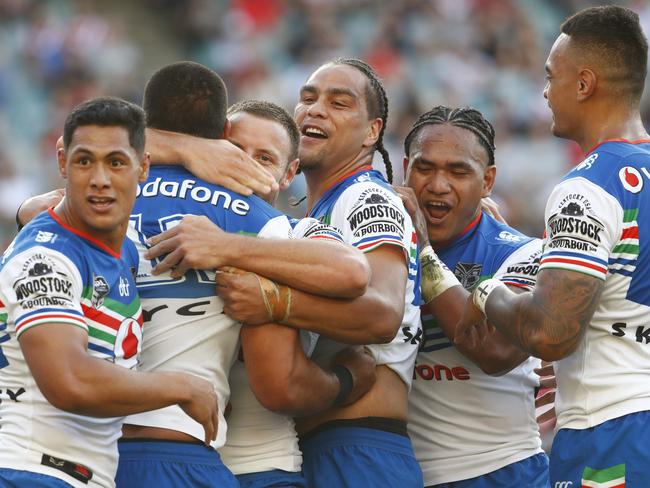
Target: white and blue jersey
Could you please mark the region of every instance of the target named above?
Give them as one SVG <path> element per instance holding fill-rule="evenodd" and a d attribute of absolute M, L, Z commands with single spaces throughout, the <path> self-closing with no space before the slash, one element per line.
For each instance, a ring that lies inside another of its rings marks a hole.
<path fill-rule="evenodd" d="M 52 476 L 76 487 L 113 487 L 118 458 L 117 439 L 121 436 L 122 418 L 96 418 L 66 412 L 51 405 L 38 388 L 22 353 L 19 342 L 21 335 L 33 328 L 47 327 L 51 324 L 65 324 L 82 329 L 88 334 L 88 355 L 128 368 L 135 368 L 142 338 L 142 313 L 134 279 L 138 263 L 137 252 L 132 242 L 125 240 L 119 255 L 100 242 L 67 225 L 50 209 L 36 218 L 21 231 L 3 255 L 0 267 L 0 467 Z"/>
<path fill-rule="evenodd" d="M 650 140 L 632 141 L 615 140 L 603 142 L 589 153 L 584 161 L 565 176 L 552 193 L 546 207 L 546 239 L 539 272 L 552 268 L 579 272 L 603 281 L 603 288 L 596 310 L 576 350 L 555 364 L 558 387 L 556 401 L 558 431 L 553 444 L 550 475 L 552 486 L 639 486 L 650 486 L 650 477 L 646 468 L 650 460 L 648 448 L 648 413 L 650 409 L 650 268 L 649 234 L 650 230 Z"/>
<path fill-rule="evenodd" d="M 277 470 L 284 476 L 297 476 L 301 469 L 302 457 L 298 444 L 298 439 L 293 418 L 289 416 L 271 411 L 262 406 L 251 389 L 242 357 L 235 362 L 230 373 L 231 400 L 232 408 L 228 418 L 228 433 L 226 443 L 220 450 L 222 460 L 238 478 L 243 486 L 255 486 L 255 482 L 269 482 L 269 477 L 279 476 Z M 342 237 L 333 228 L 314 219 L 304 218 L 299 220 L 291 219 L 294 238 L 325 239 L 342 242 Z M 309 357 L 312 353 L 319 335 L 309 331 L 300 330 L 300 338 L 305 354 Z M 293 482 L 297 483 L 294 477 Z"/>
<path fill-rule="evenodd" d="M 406 385 L 410 387 L 414 362 L 421 335 L 421 330 L 419 317 L 420 287 L 419 262 L 416 237 L 411 220 L 402 203 L 400 198 L 379 172 L 367 168 L 345 177 L 326 192 L 310 211 L 309 216 L 333 227 L 341 233 L 345 242 L 364 252 L 369 252 L 383 245 L 393 245 L 403 250 L 408 271 L 408 278 L 405 293 L 405 306 L 402 324 L 394 339 L 389 344 L 376 344 L 368 346 L 379 365 L 386 365 L 399 375 Z M 326 363 L 334 354 L 345 346 L 321 336 L 313 356 L 319 361 Z"/>
<path fill-rule="evenodd" d="M 577 349 L 567 357 L 557 362 L 555 367 L 558 384 L 556 407 L 559 428 L 586 429 L 627 414 L 650 409 L 650 280 L 650 141 L 608 141 L 598 146 L 556 186 L 549 199 L 546 209 L 546 237 L 540 270 L 555 268 L 583 273 L 604 281 L 604 287 L 597 308 Z"/>
<path fill-rule="evenodd" d="M 530 358 L 503 376 L 497 377 L 488 375 L 455 348 L 437 324 L 425 305 L 422 310 L 424 339 L 417 357 L 409 403 L 409 431 L 417 458 L 422 468 L 426 487 L 476 477 L 530 457 L 541 452 L 541 444 L 535 419 L 534 390 L 539 381 L 533 369 L 539 365 L 539 360 Z M 463 233 L 443 249 L 437 249 L 436 253 L 469 292 L 483 280 L 496 277 L 508 285 L 530 290 L 535 284 L 541 252 L 541 241 L 526 236 L 485 214 L 480 214 Z"/>
<path fill-rule="evenodd" d="M 212 185 L 194 177 L 182 167 L 152 165 L 148 181 L 140 185 L 128 235 L 136 244 L 140 253 L 140 268 L 137 278 L 137 286 L 143 303 L 145 324 L 140 369 L 144 371 L 164 370 L 191 373 L 214 383 L 219 399 L 219 421 L 217 438 L 212 444 L 216 449 L 225 443 L 226 427 L 223 411 L 229 400 L 228 374 L 238 351 L 240 324 L 223 314 L 223 302 L 215 293 L 215 270 L 190 270 L 181 278 L 171 278 L 170 273 L 154 276 L 150 272 L 157 262 L 144 259 L 147 239 L 177 225 L 185 215 L 204 215 L 225 231 L 261 237 L 289 238 L 293 233 L 287 217 L 256 196 L 245 197 L 217 185 Z M 166 408 L 127 417 L 126 423 L 177 430 L 200 439 L 204 437 L 203 427 L 184 413 L 179 406 L 171 406 Z"/>

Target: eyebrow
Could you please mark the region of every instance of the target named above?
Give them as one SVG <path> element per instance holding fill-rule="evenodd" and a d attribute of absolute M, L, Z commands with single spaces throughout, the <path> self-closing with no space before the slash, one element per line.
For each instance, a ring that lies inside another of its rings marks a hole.
<path fill-rule="evenodd" d="M 355 92 L 348 88 L 338 87 L 326 90 L 326 93 L 331 96 L 337 96 L 339 95 L 348 96 L 356 100 L 359 98 Z M 300 90 L 301 94 L 304 92 L 313 93 L 317 93 L 321 90 L 312 85 L 304 85 Z"/>
<path fill-rule="evenodd" d="M 466 169 L 473 169 L 473 167 L 470 163 L 463 161 L 451 161 L 453 162 L 446 163 L 442 166 L 444 167 L 453 169 L 457 168 Z M 435 162 L 422 157 L 416 157 L 413 162 L 413 164 L 421 164 L 429 166 L 436 166 Z"/>

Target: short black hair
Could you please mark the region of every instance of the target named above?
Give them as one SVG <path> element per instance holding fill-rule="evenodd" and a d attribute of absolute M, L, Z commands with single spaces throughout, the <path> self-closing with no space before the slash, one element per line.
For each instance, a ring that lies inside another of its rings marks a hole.
<path fill-rule="evenodd" d="M 186 61 L 170 64 L 160 69 L 152 75 L 145 88 L 143 99 L 143 106 L 147 116 L 147 127 L 182 133 L 204 138 L 217 139 L 222 136 L 226 120 L 227 98 L 226 86 L 218 74 L 203 65 L 193 62 Z"/>
<path fill-rule="evenodd" d="M 381 118 L 383 124 L 377 141 L 374 148 L 381 153 L 386 169 L 386 173 L 388 182 L 392 183 L 393 175 L 392 166 L 389 155 L 383 144 L 383 139 L 387 124 L 388 112 L 388 102 L 386 93 L 382 83 L 377 74 L 371 66 L 362 60 L 354 58 L 337 58 L 331 62 L 336 65 L 347 65 L 353 67 L 362 73 L 367 79 L 366 91 L 365 95 L 368 114 L 370 118 Z"/>
<path fill-rule="evenodd" d="M 112 97 L 99 97 L 84 102 L 76 106 L 67 117 L 64 124 L 63 136 L 64 148 L 67 150 L 76 129 L 81 126 L 93 125 L 104 126 L 119 126 L 125 128 L 128 132 L 130 145 L 134 148 L 139 158 L 144 154 L 145 142 L 145 113 L 140 107 L 123 99 Z"/>
<path fill-rule="evenodd" d="M 561 32 L 569 36 L 579 49 L 590 51 L 611 71 L 612 78 L 636 101 L 640 100 L 643 91 L 647 69 L 648 43 L 640 24 L 638 14 L 627 8 L 611 5 L 587 8 L 568 18 L 561 26 Z"/>
<path fill-rule="evenodd" d="M 250 99 L 238 102 L 232 105 L 228 110 L 227 114 L 232 115 L 241 112 L 276 122 L 283 126 L 290 140 L 290 149 L 289 162 L 297 158 L 298 154 L 300 135 L 299 129 L 295 121 L 287 111 L 281 107 L 271 102 L 259 100 Z"/>
<path fill-rule="evenodd" d="M 470 107 L 455 108 L 439 105 L 419 117 L 414 124 L 406 137 L 404 144 L 404 151 L 406 156 L 409 157 L 411 145 L 415 139 L 420 129 L 426 125 L 441 125 L 447 123 L 454 126 L 465 129 L 473 133 L 477 138 L 488 154 L 488 166 L 495 165 L 495 142 L 494 144 L 495 132 L 493 126 L 483 115 L 480 111 Z"/>

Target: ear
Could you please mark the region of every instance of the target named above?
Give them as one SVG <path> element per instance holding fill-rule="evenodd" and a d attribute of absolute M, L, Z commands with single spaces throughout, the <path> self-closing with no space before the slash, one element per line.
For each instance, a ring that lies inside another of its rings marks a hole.
<path fill-rule="evenodd" d="M 486 168 L 484 173 L 483 186 L 483 190 L 482 197 L 486 197 L 490 196 L 494 185 L 496 174 L 496 165 L 491 165 Z"/>
<path fill-rule="evenodd" d="M 366 137 L 363 143 L 363 147 L 371 147 L 375 145 L 379 137 L 379 135 L 383 126 L 383 120 L 380 118 L 374 118 L 371 122 L 367 132 Z"/>
<path fill-rule="evenodd" d="M 290 185 L 294 179 L 298 169 L 299 165 L 299 159 L 297 158 L 292 161 L 288 163 L 287 168 L 284 175 L 281 179 L 279 183 L 280 191 L 287 189 Z"/>
<path fill-rule="evenodd" d="M 586 100 L 591 97 L 595 90 L 597 86 L 597 78 L 595 72 L 588 68 L 584 68 L 579 71 L 578 78 L 577 101 L 581 102 Z"/>
<path fill-rule="evenodd" d="M 55 146 L 56 151 L 57 151 L 64 148 L 63 137 L 64 136 L 60 136 L 57 140 Z"/>
<path fill-rule="evenodd" d="M 406 156 L 404 156 L 403 161 L 403 171 L 405 178 L 404 178 L 406 182 L 406 180 L 407 172 L 409 168 L 409 158 Z"/>
<path fill-rule="evenodd" d="M 63 148 L 59 148 L 58 150 L 57 148 L 57 159 L 59 168 L 59 172 L 62 177 L 62 178 L 67 179 L 67 173 L 66 162 L 65 153 Z"/>
<path fill-rule="evenodd" d="M 140 162 L 139 174 L 138 179 L 139 183 L 142 183 L 146 181 L 148 177 L 150 165 L 150 152 L 145 152 Z"/>
<path fill-rule="evenodd" d="M 224 125 L 223 134 L 222 132 L 221 138 L 224 139 L 229 139 L 231 130 L 231 124 L 230 120 L 226 119 Z"/>

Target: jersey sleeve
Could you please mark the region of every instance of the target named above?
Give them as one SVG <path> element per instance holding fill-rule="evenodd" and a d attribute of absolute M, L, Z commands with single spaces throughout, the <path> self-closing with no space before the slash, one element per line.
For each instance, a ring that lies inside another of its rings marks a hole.
<path fill-rule="evenodd" d="M 335 228 L 329 225 L 323 223 L 313 218 L 305 218 L 292 221 L 294 237 L 299 238 L 322 239 L 332 240 L 339 242 L 343 242 L 343 238 L 340 232 Z"/>
<path fill-rule="evenodd" d="M 267 221 L 257 233 L 257 237 L 266 238 L 294 238 L 294 233 L 290 221 L 286 216 L 280 215 Z"/>
<path fill-rule="evenodd" d="M 80 299 L 82 294 L 81 276 L 77 268 L 69 258 L 57 251 L 43 247 L 33 247 L 13 257 L 3 268 L 0 283 L 2 295 L 6 301 L 9 321 L 14 323 L 17 337 L 32 327 L 48 323 L 64 323 L 78 326 L 88 331 L 81 307 Z"/>
<path fill-rule="evenodd" d="M 583 178 L 570 178 L 559 184 L 551 194 L 545 212 L 545 238 L 544 249 L 540 264 L 540 270 L 549 268 L 562 269 L 580 272 L 600 279 L 605 280 L 608 268 L 608 261 L 615 243 L 619 241 L 622 232 L 623 210 L 617 200 L 595 183 Z"/>
<path fill-rule="evenodd" d="M 330 224 L 340 230 L 345 241 L 364 252 L 368 252 L 386 244 L 400 247 L 408 255 L 409 251 L 408 246 L 412 235 L 405 236 L 407 230 L 410 226 L 410 218 L 404 207 L 400 197 L 388 189 L 374 183 L 370 182 L 350 186 L 339 198 L 333 210 Z"/>
<path fill-rule="evenodd" d="M 508 256 L 494 274 L 493 278 L 498 279 L 508 285 L 513 286 L 527 290 L 531 290 L 535 286 L 542 250 L 542 241 L 539 239 L 533 239 L 518 248 Z"/>

